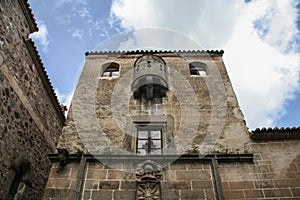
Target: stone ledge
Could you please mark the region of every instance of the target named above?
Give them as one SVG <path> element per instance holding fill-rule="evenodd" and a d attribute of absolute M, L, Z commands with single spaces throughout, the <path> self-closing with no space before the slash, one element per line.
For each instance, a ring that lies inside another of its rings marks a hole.
<path fill-rule="evenodd" d="M 83 154 L 83 157 L 87 159 L 88 162 L 95 161 L 117 161 L 126 160 L 130 162 L 131 161 L 139 161 L 137 162 L 148 160 L 154 160 L 157 162 L 163 163 L 168 162 L 171 160 L 182 161 L 201 161 L 201 162 L 205 161 L 209 163 L 212 159 L 216 159 L 217 161 L 222 163 L 226 162 L 248 162 L 252 163 L 253 161 L 253 154 L 251 153 L 247 153 L 243 154 L 216 154 L 200 155 L 196 154 L 194 155 L 150 155 L 146 156 L 132 155 L 120 155 L 116 154 L 110 155 L 98 154 L 92 155 L 94 154 Z M 79 162 L 81 158 L 81 155 L 77 154 L 70 154 L 69 159 L 68 157 L 69 162 Z M 59 161 L 58 158 L 58 154 L 48 154 L 49 157 L 52 162 L 56 162 Z"/>

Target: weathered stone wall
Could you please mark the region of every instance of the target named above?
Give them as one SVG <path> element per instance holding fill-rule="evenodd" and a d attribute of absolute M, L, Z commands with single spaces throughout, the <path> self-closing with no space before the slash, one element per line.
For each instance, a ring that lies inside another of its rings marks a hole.
<path fill-rule="evenodd" d="M 252 143 L 250 146 L 250 151 L 254 153 L 254 164 L 241 164 L 237 163 L 225 164 L 221 164 L 219 167 L 225 199 L 286 199 L 284 198 L 293 199 L 300 199 L 300 154 L 299 149 L 300 141 L 278 141 L 276 142 L 264 142 Z"/>
<path fill-rule="evenodd" d="M 58 146 L 66 148 L 72 153 L 99 153 L 108 157 L 130 152 L 134 152 L 133 148 L 128 148 L 126 134 L 134 132 L 133 122 L 148 121 L 154 120 L 166 123 L 167 127 L 165 131 L 178 141 L 174 143 L 177 151 L 170 151 L 174 154 L 189 153 L 199 153 L 198 149 L 189 149 L 202 144 L 210 148 L 205 153 L 209 152 L 213 155 L 241 156 L 245 153 L 253 154 L 253 161 L 242 162 L 238 159 L 230 162 L 219 162 L 213 174 L 213 166 L 196 158 L 183 162 L 179 159 L 163 167 L 163 173 L 161 182 L 161 195 L 163 199 L 214 199 L 223 195 L 225 199 L 300 199 L 299 154 L 299 140 L 257 141 L 251 140 L 236 98 L 220 55 L 212 53 L 210 58 L 198 53 L 189 52 L 180 54 L 168 53 L 158 53 L 166 62 L 170 72 L 169 81 L 170 89 L 162 102 L 163 109 L 159 111 L 149 109 L 152 105 L 144 105 L 131 97 L 132 70 L 135 60 L 143 54 L 109 54 L 101 53 L 88 55 L 72 104 L 68 119 Z M 88 162 L 84 170 L 84 175 L 80 175 L 79 164 L 73 163 L 65 167 L 69 168 L 68 177 L 61 181 L 65 186 L 55 186 L 54 182 L 61 176 L 59 172 L 51 173 L 45 199 L 56 197 L 71 199 L 76 194 L 81 193 L 83 199 L 135 199 L 137 184 L 135 174 L 128 171 L 123 160 L 114 163 Z M 204 77 L 189 76 L 188 62 L 197 61 L 206 63 L 208 67 L 208 76 Z M 100 78 L 102 65 L 111 62 L 120 63 L 120 77 L 114 78 Z M 196 106 L 190 100 L 194 100 L 199 104 L 200 116 L 193 113 L 184 113 L 188 107 Z M 75 187 L 73 177 L 82 177 L 82 188 Z M 184 121 L 189 126 L 181 133 L 182 121 L 182 117 L 191 121 Z M 200 122 L 195 135 L 191 135 L 193 126 L 196 121 Z M 186 80 L 188 84 L 187 88 L 179 86 L 182 80 Z M 185 142 L 190 136 L 192 146 L 187 146 Z M 217 191 L 216 187 L 218 183 L 222 186 L 222 190 Z M 53 171 L 57 170 L 56 162 L 53 166 Z M 180 94 L 189 97 L 185 99 L 181 98 Z M 196 99 L 189 98 L 195 93 Z M 213 178 L 219 174 L 220 180 Z M 136 162 L 133 160 L 127 159 L 126 162 Z M 185 137 L 180 138 L 180 133 Z M 163 118 L 161 114 L 166 114 Z"/>
<path fill-rule="evenodd" d="M 38 199 L 42 196 L 51 164 L 47 156 L 48 153 L 54 152 L 64 121 L 64 117 L 60 109 L 57 101 L 32 42 L 28 40 L 28 35 L 37 29 L 32 17 L 26 1 L 17 1 L 5 0 L 0 2 L 0 90 L 1 94 L 0 111 L 0 189 L 0 199 L 4 199 L 7 194 L 19 164 L 23 162 L 29 163 L 30 168 L 27 174 L 30 182 L 26 186 L 27 199 Z"/>
<path fill-rule="evenodd" d="M 153 109 L 153 104 L 143 111 L 141 107 L 148 107 L 132 98 L 131 85 L 133 81 L 133 69 L 135 61 L 144 54 L 117 55 L 111 54 L 96 54 L 88 55 L 73 100 L 68 121 L 63 131 L 59 146 L 67 148 L 71 152 L 82 151 L 98 153 L 107 150 L 118 153 L 118 148 L 134 151 L 134 148 L 126 147 L 126 136 L 135 132 L 134 123 L 142 121 L 160 121 L 165 124 L 171 138 L 175 144 L 175 153 L 182 153 L 204 144 L 215 147 L 209 151 L 221 152 L 230 149 L 232 152 L 232 144 L 240 152 L 244 152 L 246 144 L 250 141 L 245 123 L 230 82 L 220 53 L 201 53 L 158 53 L 165 61 L 168 68 L 169 78 L 169 90 L 162 102 L 160 113 Z M 110 62 L 120 63 L 120 77 L 112 78 L 100 77 L 103 70 L 101 66 Z M 208 76 L 204 77 L 191 76 L 189 70 L 189 62 L 199 61 L 207 64 Z"/>
<path fill-rule="evenodd" d="M 87 163 L 83 173 L 84 179 L 82 190 L 77 191 L 84 200 L 97 199 L 105 199 L 109 200 L 113 199 L 118 200 L 123 200 L 135 199 L 137 189 L 136 176 L 134 172 L 136 161 L 132 160 L 122 161 L 115 160 L 104 164 L 97 161 Z M 161 181 L 161 196 L 163 200 L 168 199 L 172 200 L 177 199 L 215 199 L 216 197 L 211 167 L 209 163 L 196 161 L 178 161 L 165 166 L 162 170 L 163 177 Z M 48 181 L 47 187 L 44 199 L 58 199 L 62 198 L 69 199 L 75 199 L 76 189 L 76 179 L 79 175 L 78 167 L 78 163 L 71 163 L 61 170 L 60 171 L 58 163 L 54 163 L 51 170 L 51 175 Z"/>

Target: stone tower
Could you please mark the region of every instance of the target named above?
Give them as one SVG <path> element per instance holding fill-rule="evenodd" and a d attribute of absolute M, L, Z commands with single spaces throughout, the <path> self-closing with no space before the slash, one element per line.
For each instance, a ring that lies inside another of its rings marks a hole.
<path fill-rule="evenodd" d="M 0 2 L 0 111 L 0 199 L 38 199 L 42 198 L 51 166 L 48 154 L 56 152 L 56 147 L 64 122 L 64 117 L 46 73 L 33 42 L 27 37 L 32 33 L 38 30 L 34 19 L 28 4 L 26 0 L 5 0 Z"/>
<path fill-rule="evenodd" d="M 215 184 L 220 178 L 216 171 L 217 159 L 223 160 L 219 155 L 230 152 L 241 153 L 239 156 L 231 155 L 226 158 L 243 162 L 251 161 L 251 155 L 245 154 L 250 140 L 246 126 L 222 60 L 223 51 L 133 51 L 131 52 L 92 52 L 86 54 L 86 61 L 75 92 L 67 121 L 60 139 L 58 147 L 62 153 L 50 155 L 54 163 L 46 192 L 45 199 L 56 197 L 75 199 L 167 199 L 205 198 L 209 199 L 222 198 L 221 183 Z"/>
<path fill-rule="evenodd" d="M 223 51 L 129 51 L 127 52 L 92 52 L 86 54 L 86 60 L 58 146 L 58 153 L 49 155 L 53 163 L 44 199 L 74 199 L 78 200 L 105 199 L 148 199 L 164 200 L 185 199 L 268 199 L 286 198 L 300 199 L 300 161 L 299 150 L 300 128 L 264 128 L 249 132 L 247 128 L 222 60 Z"/>

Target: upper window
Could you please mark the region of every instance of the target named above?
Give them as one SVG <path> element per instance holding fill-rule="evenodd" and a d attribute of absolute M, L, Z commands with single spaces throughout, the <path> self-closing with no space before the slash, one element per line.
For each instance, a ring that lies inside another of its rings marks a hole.
<path fill-rule="evenodd" d="M 103 72 L 101 77 L 118 77 L 119 75 L 119 64 L 112 62 L 113 63 L 108 63 L 103 65 Z"/>
<path fill-rule="evenodd" d="M 205 63 L 199 62 L 193 62 L 189 64 L 190 75 L 201 76 L 207 76 L 207 65 Z"/>
<path fill-rule="evenodd" d="M 138 127 L 137 130 L 137 146 L 136 150 L 137 154 L 143 155 L 152 154 L 161 154 L 162 152 L 162 127 L 160 126 L 147 126 L 146 128 L 142 127 Z"/>

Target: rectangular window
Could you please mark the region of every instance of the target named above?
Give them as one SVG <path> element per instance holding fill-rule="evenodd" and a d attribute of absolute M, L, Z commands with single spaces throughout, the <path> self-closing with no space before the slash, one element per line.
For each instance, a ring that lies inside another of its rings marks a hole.
<path fill-rule="evenodd" d="M 154 154 L 162 154 L 162 126 L 152 126 L 142 127 L 138 126 L 137 129 L 137 146 L 136 150 L 137 154 L 141 155 Z"/>

